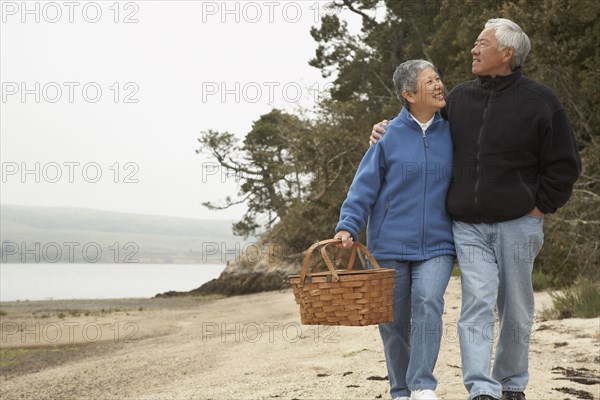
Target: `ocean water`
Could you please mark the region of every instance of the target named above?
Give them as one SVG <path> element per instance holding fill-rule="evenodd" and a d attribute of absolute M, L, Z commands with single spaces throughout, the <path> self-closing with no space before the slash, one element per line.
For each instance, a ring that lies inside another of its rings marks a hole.
<path fill-rule="evenodd" d="M 0 301 L 70 299 L 133 298 L 148 298 L 167 291 L 186 291 L 194 289 L 206 282 L 219 276 L 225 267 L 225 264 L 203 264 L 187 265 L 177 264 L 136 264 L 132 263 L 116 264 L 0 264 Z"/>

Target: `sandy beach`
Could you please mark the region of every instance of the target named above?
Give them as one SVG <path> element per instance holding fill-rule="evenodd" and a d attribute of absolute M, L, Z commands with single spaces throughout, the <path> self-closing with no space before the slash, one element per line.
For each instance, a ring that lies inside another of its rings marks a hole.
<path fill-rule="evenodd" d="M 387 375 L 380 337 L 376 326 L 360 327 L 323 327 L 300 325 L 298 309 L 291 290 L 200 301 L 194 298 L 54 301 L 1 303 L 0 395 L 2 399 L 382 399 L 389 398 Z M 528 400 L 600 399 L 600 318 L 541 321 L 537 319 L 531 339 L 530 371 L 531 379 L 526 395 Z M 444 337 L 436 371 L 439 382 L 437 392 L 444 400 L 465 399 L 467 395 L 461 380 L 460 358 L 456 330 L 460 304 L 460 280 L 452 278 L 446 296 Z M 552 301 L 547 293 L 537 293 L 536 308 L 538 312 Z"/>

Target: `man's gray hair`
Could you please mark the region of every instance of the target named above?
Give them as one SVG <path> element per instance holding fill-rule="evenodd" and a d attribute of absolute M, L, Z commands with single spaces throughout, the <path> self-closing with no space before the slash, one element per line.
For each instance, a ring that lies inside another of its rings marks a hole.
<path fill-rule="evenodd" d="M 516 51 L 510 64 L 512 69 L 523 65 L 531 47 L 530 41 L 527 35 L 519 25 L 510 20 L 503 18 L 497 18 L 493 19 L 490 19 L 486 22 L 485 27 L 486 29 L 491 28 L 495 28 L 495 36 L 498 42 L 498 46 L 499 50 L 503 50 L 507 48 L 512 48 Z"/>
<path fill-rule="evenodd" d="M 436 70 L 433 64 L 425 60 L 409 60 L 399 65 L 396 69 L 393 75 L 393 80 L 395 91 L 403 107 L 408 108 L 408 102 L 402 95 L 402 91 L 416 92 L 417 88 L 417 77 L 419 73 L 427 68 L 431 68 Z"/>

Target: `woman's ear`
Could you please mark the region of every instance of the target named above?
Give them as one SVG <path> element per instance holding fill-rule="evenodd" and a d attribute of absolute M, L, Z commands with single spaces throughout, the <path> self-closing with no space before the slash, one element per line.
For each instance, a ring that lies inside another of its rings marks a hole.
<path fill-rule="evenodd" d="M 410 103 L 414 103 L 415 101 L 413 94 L 407 91 L 408 90 L 403 90 L 401 94 L 403 98 L 404 98 Z"/>

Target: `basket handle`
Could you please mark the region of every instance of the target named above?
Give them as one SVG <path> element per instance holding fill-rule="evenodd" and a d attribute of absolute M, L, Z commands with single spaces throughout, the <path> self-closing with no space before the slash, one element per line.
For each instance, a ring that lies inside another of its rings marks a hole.
<path fill-rule="evenodd" d="M 371 253 L 365 245 L 359 242 L 355 242 L 353 245 L 348 263 L 345 270 L 351 270 L 358 250 L 359 249 L 368 257 L 372 264 L 375 269 L 382 269 Z M 326 247 L 332 243 L 327 243 L 322 247 L 321 252 L 323 258 L 327 261 L 331 262 L 326 252 Z M 339 239 L 339 240 L 341 244 L 341 239 Z"/>
<path fill-rule="evenodd" d="M 333 243 L 340 244 L 342 241 L 338 238 L 333 239 L 328 239 L 317 242 L 310 246 L 304 259 L 300 277 L 300 284 L 304 284 L 308 271 L 308 267 L 312 254 L 316 248 L 322 245 L 325 245 L 321 250 L 321 254 L 325 262 L 328 269 L 332 274 L 334 283 L 340 279 L 330 259 L 325 250 L 328 245 Z M 381 268 L 366 246 L 359 242 L 355 242 L 353 246 L 349 261 L 346 269 L 351 271 L 356 255 L 357 249 L 360 248 L 367 256 L 376 270 Z"/>
<path fill-rule="evenodd" d="M 328 239 L 326 240 L 319 241 L 310 246 L 304 259 L 302 268 L 300 276 L 300 284 L 304 283 L 308 271 L 308 267 L 313 251 L 320 246 L 325 244 L 337 242 L 337 243 L 341 243 L 341 239 Z M 334 281 L 339 281 L 339 277 L 336 272 L 336 271 L 328 257 L 325 262 L 330 272 L 332 273 Z"/>

